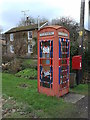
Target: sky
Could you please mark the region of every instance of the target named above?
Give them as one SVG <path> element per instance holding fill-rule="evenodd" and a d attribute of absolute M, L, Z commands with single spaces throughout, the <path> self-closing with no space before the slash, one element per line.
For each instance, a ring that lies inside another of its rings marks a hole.
<path fill-rule="evenodd" d="M 37 18 L 39 16 L 41 18 L 46 18 L 50 20 L 54 18 L 59 18 L 63 16 L 65 17 L 69 17 L 74 19 L 75 21 L 79 22 L 80 20 L 80 8 L 81 0 L 0 0 L 0 25 L 3 29 L 3 32 L 5 32 L 10 29 L 17 26 L 17 25 L 21 19 L 21 18 L 24 17 L 24 13 L 20 11 L 28 10 L 30 11 L 26 12 L 27 16 L 31 16 Z"/>

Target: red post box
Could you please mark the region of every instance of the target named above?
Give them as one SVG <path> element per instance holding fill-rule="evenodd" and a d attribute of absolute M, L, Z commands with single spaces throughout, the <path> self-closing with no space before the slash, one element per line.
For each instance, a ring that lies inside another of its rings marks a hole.
<path fill-rule="evenodd" d="M 61 26 L 48 26 L 43 28 L 38 31 L 38 92 L 46 94 L 52 96 L 61 96 L 69 92 L 69 68 L 70 50 L 70 46 L 69 33 L 67 29 Z"/>
<path fill-rule="evenodd" d="M 77 70 L 83 69 L 82 68 L 82 56 L 78 55 L 77 56 L 73 56 L 72 59 L 72 69 Z"/>

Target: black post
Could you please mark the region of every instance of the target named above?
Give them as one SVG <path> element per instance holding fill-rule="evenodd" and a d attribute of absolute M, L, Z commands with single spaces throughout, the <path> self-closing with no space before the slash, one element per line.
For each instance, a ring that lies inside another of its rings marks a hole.
<path fill-rule="evenodd" d="M 81 55 L 83 58 L 83 47 L 84 33 L 84 16 L 85 4 L 85 0 L 81 0 L 81 4 L 80 17 L 80 30 L 79 35 L 80 37 L 79 42 L 78 55 Z M 83 76 L 82 70 L 77 70 L 76 74 L 77 78 L 76 76 L 77 85 L 80 84 L 80 83 L 82 79 L 82 74 Z"/>

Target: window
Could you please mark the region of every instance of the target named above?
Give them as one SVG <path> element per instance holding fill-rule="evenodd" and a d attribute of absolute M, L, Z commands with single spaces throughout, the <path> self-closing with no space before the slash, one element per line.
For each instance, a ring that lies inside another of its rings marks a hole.
<path fill-rule="evenodd" d="M 14 38 L 13 34 L 10 34 L 10 41 L 13 41 L 14 39 Z"/>
<path fill-rule="evenodd" d="M 32 45 L 29 44 L 28 47 L 28 53 L 32 53 L 33 52 L 33 48 Z"/>
<path fill-rule="evenodd" d="M 14 53 L 14 49 L 13 45 L 10 45 L 10 52 L 13 53 Z"/>
<path fill-rule="evenodd" d="M 28 31 L 28 39 L 32 39 L 32 31 Z"/>

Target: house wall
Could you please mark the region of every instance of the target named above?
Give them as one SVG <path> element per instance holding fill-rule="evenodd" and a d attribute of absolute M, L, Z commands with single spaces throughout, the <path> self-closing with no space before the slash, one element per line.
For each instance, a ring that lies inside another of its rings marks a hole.
<path fill-rule="evenodd" d="M 6 54 L 6 42 L 5 35 L 4 34 L 0 34 L 0 46 L 2 50 L 2 55 Z"/>
<path fill-rule="evenodd" d="M 22 47 L 23 45 L 23 50 L 22 51 L 20 50 L 18 51 L 20 55 L 21 53 L 23 56 L 23 52 L 25 52 L 26 56 L 30 56 L 30 53 L 28 53 L 28 44 L 32 44 L 33 47 L 35 45 L 35 41 L 32 39 L 33 40 L 28 40 L 28 31 L 19 31 L 21 32 L 17 32 L 13 33 L 14 39 L 14 41 L 10 41 L 10 33 L 6 34 L 6 39 L 7 49 L 6 47 L 7 54 L 9 54 L 13 55 L 17 53 L 17 49 L 19 45 L 19 48 L 21 46 Z M 37 37 L 37 30 L 33 30 L 32 33 L 32 38 Z M 11 53 L 10 50 L 10 46 L 13 45 L 14 47 L 14 53 Z"/>

